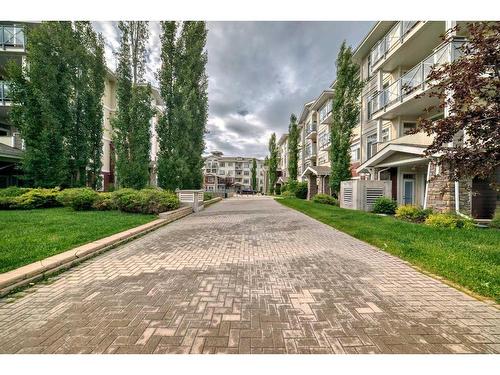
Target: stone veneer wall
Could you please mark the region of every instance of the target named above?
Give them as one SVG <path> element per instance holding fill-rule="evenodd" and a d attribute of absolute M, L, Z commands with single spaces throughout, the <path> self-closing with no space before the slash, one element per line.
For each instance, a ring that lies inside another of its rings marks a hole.
<path fill-rule="evenodd" d="M 316 176 L 309 175 L 307 178 L 308 188 L 307 196 L 307 200 L 310 200 L 317 194 L 318 190 L 318 186 L 316 182 Z"/>
<path fill-rule="evenodd" d="M 427 207 L 439 212 L 455 212 L 455 183 L 449 177 L 449 170 L 443 165 L 440 166 L 440 173 L 436 176 L 436 162 L 431 162 L 430 174 L 431 178 L 429 182 L 428 188 Z M 461 181 L 459 185 L 459 200 L 460 212 L 467 215 L 471 215 L 471 181 Z"/>

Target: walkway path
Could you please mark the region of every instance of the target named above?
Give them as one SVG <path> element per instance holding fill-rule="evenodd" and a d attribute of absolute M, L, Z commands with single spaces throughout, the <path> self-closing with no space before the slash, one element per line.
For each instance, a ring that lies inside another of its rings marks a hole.
<path fill-rule="evenodd" d="M 38 284 L 22 293 L 0 300 L 0 353 L 6 353 L 287 353 L 433 353 L 500 352 L 500 310 L 477 300 L 415 270 L 396 258 L 266 198 L 243 197 L 226 200 L 86 262 L 54 278 L 48 284 Z"/>

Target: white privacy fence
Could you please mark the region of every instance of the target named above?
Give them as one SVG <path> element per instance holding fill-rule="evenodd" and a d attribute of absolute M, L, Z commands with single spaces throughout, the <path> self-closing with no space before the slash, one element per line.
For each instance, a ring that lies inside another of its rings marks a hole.
<path fill-rule="evenodd" d="M 392 192 L 391 181 L 359 180 L 341 181 L 340 198 L 340 207 L 345 208 L 368 211 L 371 211 L 377 198 L 384 196 L 385 197 L 391 198 Z"/>
<path fill-rule="evenodd" d="M 203 190 L 176 190 L 177 195 L 181 204 L 192 206 L 194 211 L 196 212 L 203 209 L 203 204 L 204 194 Z"/>

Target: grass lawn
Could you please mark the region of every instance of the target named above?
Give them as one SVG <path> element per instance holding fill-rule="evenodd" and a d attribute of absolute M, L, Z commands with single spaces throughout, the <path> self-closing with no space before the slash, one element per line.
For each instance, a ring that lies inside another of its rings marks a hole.
<path fill-rule="evenodd" d="M 72 248 L 146 223 L 156 219 L 157 215 L 128 214 L 117 211 L 74 211 L 68 208 L 51 208 L 45 209 L 6 211 L 0 211 L 0 273 L 5 272 L 30 263 L 63 252 Z"/>
<path fill-rule="evenodd" d="M 495 299 L 500 303 L 500 230 L 487 229 L 455 230 L 436 228 L 401 221 L 391 217 L 377 215 L 360 211 L 350 210 L 303 200 L 291 198 L 292 199 L 277 199 L 279 203 L 299 211 L 322 222 L 405 260 L 422 269 L 445 278 L 478 294 Z"/>

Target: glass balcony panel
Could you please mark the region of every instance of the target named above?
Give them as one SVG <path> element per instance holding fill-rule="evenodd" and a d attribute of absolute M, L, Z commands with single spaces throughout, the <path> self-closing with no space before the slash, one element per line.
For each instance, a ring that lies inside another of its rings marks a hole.
<path fill-rule="evenodd" d="M 2 48 L 9 47 L 24 47 L 25 41 L 24 26 L 14 26 L 0 25 L 0 45 Z"/>
<path fill-rule="evenodd" d="M 10 96 L 10 92 L 8 83 L 3 81 L 0 81 L 0 102 L 6 102 L 11 100 Z"/>

